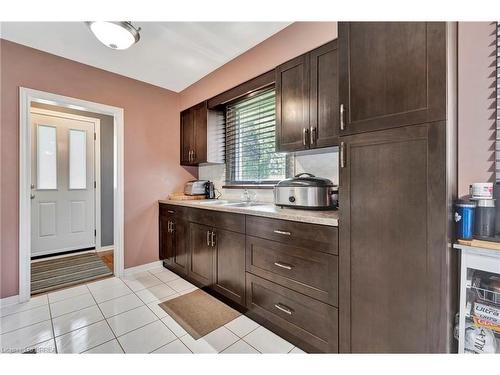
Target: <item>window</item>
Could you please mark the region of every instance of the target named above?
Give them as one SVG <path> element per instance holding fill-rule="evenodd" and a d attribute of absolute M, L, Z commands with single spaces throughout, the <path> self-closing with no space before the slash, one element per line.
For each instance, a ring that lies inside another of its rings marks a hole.
<path fill-rule="evenodd" d="M 246 97 L 226 106 L 226 175 L 228 184 L 272 184 L 286 177 L 287 161 L 285 154 L 275 152 L 275 133 L 276 129 L 275 114 L 275 88 L 268 88 Z"/>

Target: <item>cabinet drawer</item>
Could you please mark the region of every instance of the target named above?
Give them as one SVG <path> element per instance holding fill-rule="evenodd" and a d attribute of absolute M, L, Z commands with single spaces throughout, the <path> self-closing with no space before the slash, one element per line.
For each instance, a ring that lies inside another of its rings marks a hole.
<path fill-rule="evenodd" d="M 224 229 L 240 233 L 245 233 L 245 215 L 235 213 L 219 212 L 211 210 L 197 209 L 193 209 L 189 208 L 189 220 L 193 222 L 208 226 L 213 227 L 220 229 Z"/>
<path fill-rule="evenodd" d="M 338 228 L 329 226 L 282 220 L 265 218 L 253 216 L 247 216 L 246 221 L 246 234 L 252 236 L 268 239 L 297 246 L 332 254 L 338 254 Z"/>
<path fill-rule="evenodd" d="M 246 271 L 274 282 L 332 305 L 338 306 L 338 257 L 336 256 L 277 242 L 255 237 L 246 236 Z"/>
<path fill-rule="evenodd" d="M 173 205 L 169 205 L 164 203 L 160 203 L 159 206 L 159 212 L 160 216 L 163 216 L 176 215 L 177 217 L 186 215 L 185 214 L 185 208 L 180 206 Z"/>
<path fill-rule="evenodd" d="M 251 274 L 246 272 L 247 300 L 247 306 L 251 316 L 254 314 L 267 320 L 274 326 L 278 327 L 280 332 L 286 332 L 286 336 L 303 348 L 309 351 L 332 352 L 338 352 L 338 312 L 336 308 Z"/>

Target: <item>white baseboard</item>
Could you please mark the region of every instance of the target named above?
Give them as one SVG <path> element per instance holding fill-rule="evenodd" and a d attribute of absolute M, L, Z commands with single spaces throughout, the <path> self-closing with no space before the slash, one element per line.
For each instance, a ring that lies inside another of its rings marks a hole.
<path fill-rule="evenodd" d="M 19 295 L 15 295 L 13 296 L 7 297 L 0 299 L 0 307 L 3 307 L 13 305 L 19 303 Z"/>
<path fill-rule="evenodd" d="M 114 249 L 114 245 L 108 245 L 110 246 L 105 246 L 101 247 L 98 249 L 96 249 L 96 252 L 100 252 L 109 251 Z"/>
<path fill-rule="evenodd" d="M 124 271 L 124 275 L 129 275 L 134 273 L 147 271 L 153 269 L 162 267 L 162 261 L 157 261 L 149 263 L 133 267 L 127 268 Z"/>

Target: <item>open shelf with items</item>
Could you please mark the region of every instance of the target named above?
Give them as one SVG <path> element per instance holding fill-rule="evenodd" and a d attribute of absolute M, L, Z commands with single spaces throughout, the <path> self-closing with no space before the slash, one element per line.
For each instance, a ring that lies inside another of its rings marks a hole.
<path fill-rule="evenodd" d="M 496 353 L 500 354 L 500 251 L 463 245 L 455 245 L 461 252 L 460 305 L 460 310 L 457 316 L 458 329 L 455 335 L 459 343 L 459 353 Z"/>

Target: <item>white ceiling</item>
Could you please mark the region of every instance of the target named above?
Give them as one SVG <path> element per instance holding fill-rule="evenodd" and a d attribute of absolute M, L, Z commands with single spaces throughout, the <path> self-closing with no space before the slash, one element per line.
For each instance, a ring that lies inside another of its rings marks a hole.
<path fill-rule="evenodd" d="M 1 22 L 1 37 L 8 40 L 132 78 L 178 92 L 247 50 L 261 42 L 290 24 L 282 22 L 133 22 L 134 25 L 142 28 L 140 41 L 129 49 L 121 51 L 113 50 L 101 44 L 93 35 L 83 22 Z"/>

